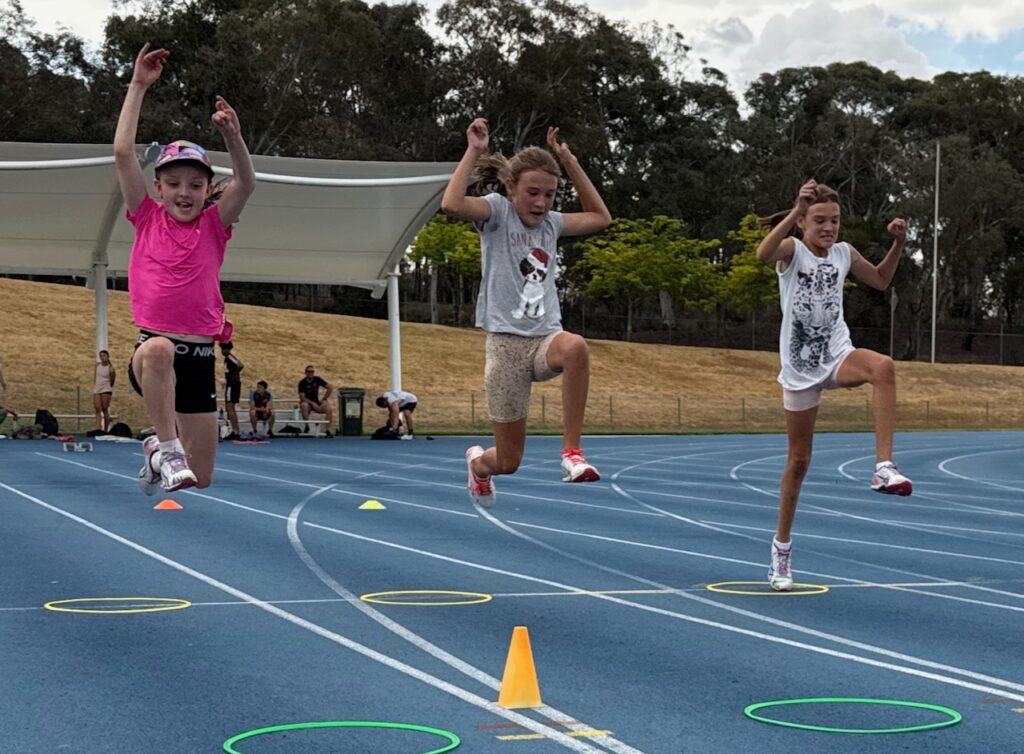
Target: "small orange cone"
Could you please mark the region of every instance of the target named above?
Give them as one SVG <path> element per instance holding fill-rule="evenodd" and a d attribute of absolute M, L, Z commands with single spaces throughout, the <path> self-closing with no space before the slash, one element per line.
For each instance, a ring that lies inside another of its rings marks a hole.
<path fill-rule="evenodd" d="M 540 693 L 527 627 L 518 626 L 514 628 L 499 693 L 498 705 L 509 709 L 524 708 L 534 708 L 542 706 Z"/>
<path fill-rule="evenodd" d="M 165 499 L 154 506 L 154 510 L 179 510 L 183 509 L 183 506 L 171 499 Z"/>

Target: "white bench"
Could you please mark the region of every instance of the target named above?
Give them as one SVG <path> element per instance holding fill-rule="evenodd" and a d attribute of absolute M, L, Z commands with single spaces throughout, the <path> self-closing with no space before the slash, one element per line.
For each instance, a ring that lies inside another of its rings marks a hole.
<path fill-rule="evenodd" d="M 310 419 L 294 418 L 294 411 L 290 409 L 274 409 L 274 427 L 275 435 L 292 436 L 292 433 L 281 433 L 280 430 L 287 425 L 298 427 L 302 432 L 298 436 L 307 436 L 320 437 L 322 431 L 329 429 L 327 419 L 312 419 L 313 413 Z M 240 403 L 236 405 L 236 410 L 240 432 L 255 432 L 259 430 L 251 425 L 248 404 Z M 228 427 L 230 433 L 230 426 L 225 414 L 219 421 L 220 427 Z M 266 422 L 259 422 L 260 425 L 266 428 Z"/>

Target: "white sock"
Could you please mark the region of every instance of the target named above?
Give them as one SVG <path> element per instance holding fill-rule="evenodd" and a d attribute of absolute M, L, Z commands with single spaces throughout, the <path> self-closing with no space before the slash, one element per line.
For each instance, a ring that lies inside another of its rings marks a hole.
<path fill-rule="evenodd" d="M 877 471 L 882 468 L 882 466 L 887 464 L 891 464 L 893 463 L 889 460 L 884 460 L 886 461 L 881 461 L 876 463 L 876 471 Z"/>
<path fill-rule="evenodd" d="M 792 542 L 781 543 L 777 539 L 773 537 L 773 545 L 778 549 L 783 551 L 787 551 L 791 548 Z"/>
<path fill-rule="evenodd" d="M 174 440 L 160 442 L 160 452 L 179 452 L 184 454 L 184 449 L 179 438 L 172 439 Z"/>

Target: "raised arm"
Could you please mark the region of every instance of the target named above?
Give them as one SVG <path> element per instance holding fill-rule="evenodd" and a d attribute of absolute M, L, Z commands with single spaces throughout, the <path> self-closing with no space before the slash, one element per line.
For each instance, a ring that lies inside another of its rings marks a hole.
<path fill-rule="evenodd" d="M 885 290 L 891 283 L 897 268 L 905 246 L 906 236 L 906 222 L 900 218 L 896 218 L 887 225 L 887 230 L 894 239 L 886 255 L 879 264 L 875 265 L 866 260 L 857 250 L 851 247 L 851 274 L 859 281 L 878 290 Z"/>
<path fill-rule="evenodd" d="M 145 198 L 147 191 L 145 181 L 135 148 L 138 121 L 145 92 L 160 76 L 163 66 L 169 55 L 169 51 L 161 49 L 151 51 L 147 42 L 136 56 L 132 79 L 129 85 L 118 120 L 114 140 L 115 165 L 122 196 L 129 211 L 134 213 Z"/>
<path fill-rule="evenodd" d="M 786 217 L 777 224 L 760 243 L 756 251 L 757 260 L 767 263 L 774 263 L 780 261 L 788 261 L 794 253 L 795 242 L 789 235 L 791 230 L 806 213 L 815 195 L 817 185 L 814 180 L 809 180 L 800 188 L 796 202 L 793 208 Z"/>
<path fill-rule="evenodd" d="M 568 236 L 583 235 L 598 232 L 608 227 L 612 219 L 610 213 L 596 188 L 585 173 L 566 142 L 557 142 L 558 128 L 552 127 L 547 131 L 547 141 L 563 166 L 577 193 L 583 212 L 563 214 L 564 227 L 563 234 Z"/>
<path fill-rule="evenodd" d="M 224 140 L 232 162 L 233 178 L 225 189 L 217 204 L 222 225 L 226 228 L 237 222 L 244 207 L 256 186 L 255 172 L 250 153 L 242 136 L 237 114 L 224 98 L 218 95 L 216 99 L 216 108 L 211 120 L 221 134 Z"/>
<path fill-rule="evenodd" d="M 477 223 L 484 223 L 491 217 L 491 206 L 485 199 L 466 195 L 469 182 L 479 156 L 487 153 L 489 141 L 488 125 L 486 118 L 476 118 L 467 129 L 467 148 L 449 182 L 441 201 L 441 211 L 448 216 Z"/>

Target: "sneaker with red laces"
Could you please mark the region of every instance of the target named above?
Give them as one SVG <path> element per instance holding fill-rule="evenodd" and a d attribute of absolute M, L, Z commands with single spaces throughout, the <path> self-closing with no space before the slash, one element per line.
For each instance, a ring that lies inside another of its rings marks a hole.
<path fill-rule="evenodd" d="M 485 454 L 482 446 L 477 445 L 467 449 L 465 455 L 467 461 L 468 475 L 468 489 L 471 500 L 482 507 L 489 508 L 493 506 L 495 501 L 495 490 L 493 481 L 491 477 L 481 478 L 474 473 L 472 465 L 473 461 Z"/>
<path fill-rule="evenodd" d="M 152 496 L 161 482 L 161 475 L 158 469 L 161 461 L 159 450 L 159 440 L 156 435 L 151 435 L 144 440 L 142 447 L 145 461 L 137 476 L 137 481 L 141 490 L 148 496 Z"/>
<path fill-rule="evenodd" d="M 185 454 L 179 451 L 161 452 L 160 467 L 160 475 L 163 489 L 167 492 L 171 492 L 195 486 L 197 482 L 196 476 L 188 466 Z"/>
<path fill-rule="evenodd" d="M 872 476 L 871 488 L 878 492 L 903 496 L 909 496 L 912 492 L 912 482 L 902 474 L 896 464 L 889 460 L 880 464 Z"/>
<path fill-rule="evenodd" d="M 597 469 L 587 462 L 579 448 L 568 448 L 562 450 L 562 457 L 561 466 L 563 482 L 592 482 L 599 481 L 601 477 Z"/>
<path fill-rule="evenodd" d="M 791 569 L 791 546 L 785 549 L 779 548 L 773 539 L 771 551 L 771 558 L 768 576 L 770 587 L 776 591 L 791 591 L 793 584 Z"/>

